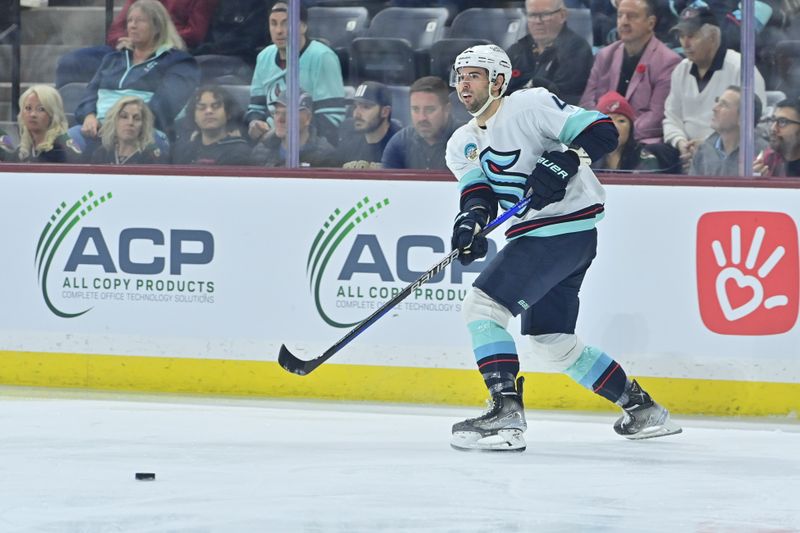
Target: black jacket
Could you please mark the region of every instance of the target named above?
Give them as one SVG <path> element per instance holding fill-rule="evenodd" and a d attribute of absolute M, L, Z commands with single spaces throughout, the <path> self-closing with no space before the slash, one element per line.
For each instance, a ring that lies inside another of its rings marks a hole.
<path fill-rule="evenodd" d="M 535 42 L 529 33 L 509 48 L 508 53 L 513 69 L 508 94 L 525 87 L 532 80 L 538 85 L 536 80 L 547 80 L 555 85 L 554 91 L 562 100 L 574 105 L 579 102 L 588 80 L 593 63 L 592 49 L 586 40 L 571 30 L 565 25 L 551 46 L 538 55 L 533 53 Z"/>
<path fill-rule="evenodd" d="M 236 136 L 228 136 L 217 142 L 209 145 L 203 145 L 201 135 L 197 134 L 194 138 L 188 141 L 179 142 L 173 151 L 173 156 L 172 160 L 174 164 L 230 165 L 252 165 L 252 151 L 250 145 L 244 138 Z"/>

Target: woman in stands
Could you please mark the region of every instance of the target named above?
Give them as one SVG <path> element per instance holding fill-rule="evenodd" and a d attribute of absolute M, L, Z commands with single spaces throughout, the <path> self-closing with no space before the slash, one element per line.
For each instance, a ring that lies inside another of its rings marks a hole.
<path fill-rule="evenodd" d="M 70 134 L 79 142 L 90 142 L 96 138 L 109 109 L 123 96 L 136 95 L 144 100 L 154 115 L 156 128 L 161 131 L 157 134 L 157 140 L 162 149 L 168 146 L 163 134 L 171 132 L 174 119 L 184 106 L 199 81 L 199 69 L 193 57 L 186 52 L 184 42 L 178 34 L 164 6 L 156 0 L 138 0 L 129 8 L 127 22 L 127 40 L 121 40 L 123 48 L 105 56 L 101 65 L 86 90 L 86 94 L 76 110 L 75 115 L 81 126 L 70 128 Z"/>
<path fill-rule="evenodd" d="M 611 91 L 601 96 L 597 103 L 597 110 L 609 116 L 615 124 L 619 134 L 617 148 L 590 166 L 594 169 L 599 170 L 638 172 L 643 173 L 659 173 L 671 170 L 677 173 L 677 153 L 666 153 L 662 155 L 658 150 L 662 148 L 667 149 L 672 148 L 665 145 L 658 146 L 641 144 L 634 139 L 634 121 L 636 117 L 636 112 L 627 100 L 621 95 L 615 91 Z M 671 155 L 674 161 L 668 161 Z"/>
<path fill-rule="evenodd" d="M 80 162 L 81 154 L 67 134 L 67 122 L 60 94 L 54 88 L 44 85 L 33 85 L 20 96 L 18 120 L 20 131 L 20 143 L 15 153 L 11 154 L 10 161 L 30 163 L 61 163 Z"/>
<path fill-rule="evenodd" d="M 105 121 L 101 127 L 99 133 L 102 145 L 93 152 L 91 159 L 92 164 L 111 164 L 115 165 L 134 164 L 153 164 L 167 162 L 160 148 L 156 146 L 154 134 L 154 117 L 144 101 L 137 97 L 129 96 L 122 98 L 115 103 L 108 112 Z"/>

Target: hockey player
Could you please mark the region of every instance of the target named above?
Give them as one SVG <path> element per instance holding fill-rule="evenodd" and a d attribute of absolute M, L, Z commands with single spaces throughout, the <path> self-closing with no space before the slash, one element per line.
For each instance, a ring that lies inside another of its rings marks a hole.
<path fill-rule="evenodd" d="M 461 450 L 525 450 L 525 422 L 517 348 L 507 329 L 510 318 L 521 314 L 521 331 L 532 343 L 534 353 L 587 388 L 621 407 L 624 415 L 614 423 L 615 432 L 632 440 L 679 433 L 681 429 L 670 420 L 668 410 L 656 403 L 607 353 L 583 343 L 575 334 L 581 282 L 596 253 L 597 235 L 595 225 L 603 216 L 604 190 L 589 166 L 581 163 L 576 150 L 582 149 L 594 161 L 616 148 L 617 132 L 611 120 L 603 114 L 569 105 L 543 88 L 527 89 L 503 98 L 513 69 L 506 53 L 494 44 L 470 47 L 457 57 L 452 71 L 458 96 L 474 119 L 454 132 L 447 145 L 447 165 L 459 181 L 461 210 L 455 220 L 451 246 L 460 250 L 459 260 L 465 265 L 487 254 L 487 239 L 476 234 L 496 215 L 498 207 L 509 208 L 526 196 L 532 197 L 527 209 L 515 218 L 506 233 L 508 243 L 484 269 L 465 298 L 463 310 L 477 363 L 491 397 L 490 409 L 481 416 L 454 424 L 451 445 Z"/>

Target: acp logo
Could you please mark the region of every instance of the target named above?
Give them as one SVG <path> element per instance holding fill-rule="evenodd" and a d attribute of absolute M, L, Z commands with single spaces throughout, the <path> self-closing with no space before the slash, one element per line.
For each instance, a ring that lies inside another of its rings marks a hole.
<path fill-rule="evenodd" d="M 330 317 L 323 308 L 320 295 L 320 291 L 326 268 L 335 251 L 355 227 L 377 211 L 389 205 L 388 197 L 372 205 L 368 197 L 365 197 L 345 212 L 337 208 L 331 213 L 318 232 L 309 251 L 307 261 L 306 270 L 309 280 L 309 286 L 313 294 L 317 310 L 325 322 L 335 327 L 349 327 L 359 322 L 353 322 L 343 323 Z"/>
<path fill-rule="evenodd" d="M 64 310 L 50 292 L 51 285 L 60 284 L 62 298 L 123 301 L 134 300 L 169 302 L 213 302 L 214 281 L 204 280 L 163 278 L 162 274 L 168 271 L 170 277 L 180 277 L 185 265 L 208 265 L 214 258 L 214 237 L 209 231 L 189 229 L 173 229 L 169 231 L 169 244 L 163 231 L 157 228 L 129 227 L 121 230 L 115 242 L 118 255 L 114 258 L 101 228 L 78 224 L 113 197 L 110 192 L 97 198 L 92 190 L 70 205 L 62 201 L 55 210 L 41 232 L 35 251 L 35 265 L 43 298 L 49 310 L 57 316 L 64 318 L 75 318 L 87 313 L 92 307 L 75 312 Z M 65 278 L 58 283 L 49 282 L 49 277 L 57 277 L 59 268 L 53 269 L 53 264 L 66 256 L 62 272 Z M 83 267 L 103 270 L 101 275 L 83 275 L 78 272 Z M 134 251 L 145 242 L 152 252 L 144 253 Z M 200 251 L 184 251 L 185 242 L 190 249 Z M 61 246 L 66 242 L 72 245 Z"/>
<path fill-rule="evenodd" d="M 698 295 L 700 311 L 703 322 L 711 331 L 726 335 L 771 335 L 784 333 L 793 328 L 797 320 L 800 278 L 800 255 L 798 251 L 798 231 L 793 219 L 784 213 L 751 211 L 706 212 L 698 221 L 696 246 Z"/>
<path fill-rule="evenodd" d="M 69 233 L 73 230 L 80 220 L 90 215 L 93 211 L 112 198 L 111 191 L 96 198 L 94 192 L 90 190 L 70 206 L 62 201 L 51 216 L 42 231 L 37 244 L 35 255 L 35 262 L 39 282 L 44 300 L 48 308 L 56 315 L 65 318 L 73 318 L 86 313 L 89 309 L 75 313 L 70 313 L 62 311 L 55 306 L 48 293 L 47 279 L 54 258 L 60 246 Z"/>

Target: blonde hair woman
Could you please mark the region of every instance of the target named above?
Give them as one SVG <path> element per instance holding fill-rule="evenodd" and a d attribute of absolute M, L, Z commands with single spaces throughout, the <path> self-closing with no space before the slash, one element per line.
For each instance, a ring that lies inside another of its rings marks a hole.
<path fill-rule="evenodd" d="M 193 57 L 184 51 L 185 46 L 164 6 L 156 0 L 137 0 L 129 9 L 127 19 L 127 37 L 120 39 L 118 50 L 105 56 L 102 63 L 91 82 L 87 86 L 85 96 L 76 109 L 75 116 L 81 126 L 73 128 L 70 132 L 73 137 L 83 142 L 97 137 L 101 125 L 109 110 L 118 99 L 134 92 L 145 101 L 155 117 L 155 127 L 165 133 L 172 129 L 175 116 L 179 113 L 199 82 L 199 69 Z"/>
<path fill-rule="evenodd" d="M 153 123 L 154 119 L 152 113 L 142 99 L 136 97 L 128 96 L 122 98 L 115 103 L 108 112 L 104 123 L 100 130 L 101 146 L 93 152 L 91 159 L 92 164 L 150 164 L 162 162 L 162 152 L 155 144 L 154 129 Z"/>
<path fill-rule="evenodd" d="M 13 160 L 21 162 L 62 163 L 79 161 L 81 153 L 77 150 L 67 134 L 67 120 L 64 113 L 63 102 L 60 95 L 54 88 L 44 85 L 34 85 L 25 91 L 21 96 L 19 101 L 20 111 L 17 118 L 20 130 L 20 142 Z"/>

